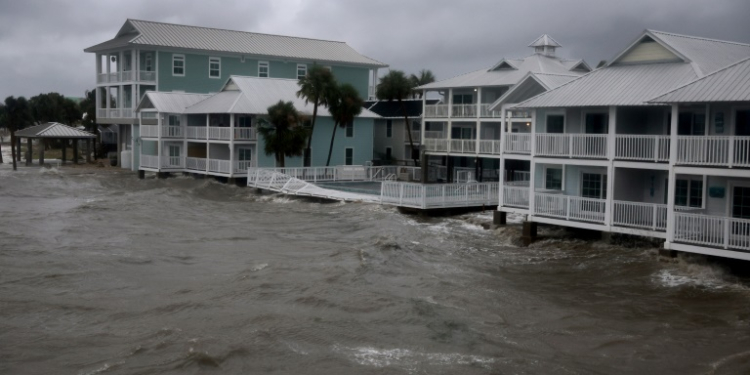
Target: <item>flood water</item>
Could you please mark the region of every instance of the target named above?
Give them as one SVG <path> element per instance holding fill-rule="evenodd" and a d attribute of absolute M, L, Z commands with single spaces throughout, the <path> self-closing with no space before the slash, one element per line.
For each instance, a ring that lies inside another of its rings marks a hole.
<path fill-rule="evenodd" d="M 515 247 L 518 225 L 491 232 L 476 224 L 491 217 L 480 214 L 435 218 L 405 215 L 392 208 L 356 203 L 323 203 L 268 194 L 258 195 L 252 190 L 189 177 L 138 180 L 134 173 L 103 170 L 22 168 L 14 174 L 7 163 L 0 166 L 0 374 L 186 374 L 209 373 L 338 374 L 746 374 L 750 372 L 750 282 L 719 263 L 695 258 L 659 262 L 655 248 L 612 245 L 573 239 L 560 229 L 543 229 L 546 238 L 528 248 Z"/>

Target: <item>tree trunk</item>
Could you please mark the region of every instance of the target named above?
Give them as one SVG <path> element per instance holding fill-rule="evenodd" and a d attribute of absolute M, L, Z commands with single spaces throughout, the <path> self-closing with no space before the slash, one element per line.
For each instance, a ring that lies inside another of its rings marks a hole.
<path fill-rule="evenodd" d="M 2 147 L 0 142 L 0 163 L 1 165 L 4 161 L 3 162 L 2 151 Z"/>
<path fill-rule="evenodd" d="M 277 152 L 275 156 L 276 157 L 277 167 L 280 168 L 285 168 L 285 159 L 283 153 L 281 153 Z"/>
<path fill-rule="evenodd" d="M 308 154 L 310 151 L 314 128 L 317 116 L 317 113 L 319 104 L 319 100 L 316 98 L 314 105 L 313 113 L 310 130 L 310 135 L 309 133 L 306 151 Z"/>
<path fill-rule="evenodd" d="M 411 155 L 410 156 L 414 162 L 414 166 L 419 166 L 418 161 L 414 156 L 414 146 L 412 137 L 411 128 L 408 118 L 408 114 L 406 110 L 406 108 L 402 100 L 400 98 L 399 101 L 404 117 L 408 136 L 410 145 L 410 151 Z"/>
<path fill-rule="evenodd" d="M 17 170 L 16 155 L 17 149 L 16 151 L 15 131 L 11 131 L 11 146 L 13 166 L 13 170 L 15 171 Z"/>
<path fill-rule="evenodd" d="M 332 154 L 332 151 L 334 143 L 335 135 L 338 127 L 338 123 L 336 121 L 334 124 L 334 128 L 332 134 L 331 140 L 329 148 L 328 159 L 327 157 L 326 167 L 328 167 L 329 166 Z"/>

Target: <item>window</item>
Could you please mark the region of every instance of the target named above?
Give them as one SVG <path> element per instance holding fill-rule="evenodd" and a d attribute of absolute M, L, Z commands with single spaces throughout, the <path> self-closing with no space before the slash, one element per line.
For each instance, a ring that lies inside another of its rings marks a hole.
<path fill-rule="evenodd" d="M 345 148 L 345 165 L 353 165 L 353 148 Z"/>
<path fill-rule="evenodd" d="M 262 77 L 265 78 L 269 77 L 270 70 L 269 67 L 269 62 L 265 61 L 259 61 L 258 64 L 258 77 Z"/>
<path fill-rule="evenodd" d="M 221 76 L 221 59 L 217 57 L 210 57 L 209 60 L 209 78 L 220 78 Z"/>
<path fill-rule="evenodd" d="M 305 78 L 307 74 L 307 65 L 303 64 L 298 64 L 297 67 L 297 80 Z"/>
<path fill-rule="evenodd" d="M 392 148 L 387 146 L 385 156 L 386 161 L 388 161 L 392 160 Z"/>
<path fill-rule="evenodd" d="M 680 179 L 676 180 L 675 193 L 675 205 L 677 206 L 702 207 L 703 199 L 703 180 L 690 180 Z"/>
<path fill-rule="evenodd" d="M 305 148 L 303 158 L 303 166 L 306 167 L 310 167 L 311 165 L 311 157 L 312 155 L 311 148 Z"/>
<path fill-rule="evenodd" d="M 746 219 L 750 219 L 750 187 L 740 186 L 735 186 L 733 189 L 732 212 L 732 217 Z"/>
<path fill-rule="evenodd" d="M 581 197 L 600 199 L 606 199 L 606 193 L 607 176 L 602 174 L 592 173 L 582 173 L 581 184 Z"/>
<path fill-rule="evenodd" d="M 238 151 L 238 155 L 239 161 L 251 161 L 252 159 L 252 148 L 239 148 Z"/>
<path fill-rule="evenodd" d="M 252 122 L 251 119 L 252 119 L 250 115 L 238 115 L 237 120 L 237 127 L 248 128 L 246 127 L 251 127 Z"/>
<path fill-rule="evenodd" d="M 562 168 L 546 168 L 545 173 L 545 189 L 550 190 L 562 190 L 563 170 Z"/>
<path fill-rule="evenodd" d="M 473 98 L 472 94 L 454 94 L 453 97 L 453 103 L 451 104 L 472 104 Z"/>
<path fill-rule="evenodd" d="M 587 113 L 585 118 L 586 124 L 586 134 L 604 134 L 608 133 L 608 114 L 602 113 Z"/>
<path fill-rule="evenodd" d="M 547 123 L 546 133 L 564 133 L 564 115 L 547 115 Z"/>
<path fill-rule="evenodd" d="M 696 113 L 685 112 L 679 113 L 678 120 L 678 135 L 705 135 L 705 124 L 706 118 L 703 113 Z"/>
<path fill-rule="evenodd" d="M 176 115 L 169 115 L 168 118 L 168 125 L 171 126 L 180 126 L 180 116 Z"/>
<path fill-rule="evenodd" d="M 387 138 L 391 138 L 392 136 L 392 120 L 386 120 L 386 136 Z"/>
<path fill-rule="evenodd" d="M 353 122 L 350 122 L 346 124 L 345 131 L 345 135 L 348 139 L 349 138 L 353 137 Z"/>
<path fill-rule="evenodd" d="M 184 76 L 185 74 L 185 55 L 173 54 L 172 62 L 173 68 L 173 76 Z"/>
<path fill-rule="evenodd" d="M 144 59 L 144 70 L 150 72 L 154 70 L 153 67 L 153 58 L 151 53 L 146 53 Z"/>

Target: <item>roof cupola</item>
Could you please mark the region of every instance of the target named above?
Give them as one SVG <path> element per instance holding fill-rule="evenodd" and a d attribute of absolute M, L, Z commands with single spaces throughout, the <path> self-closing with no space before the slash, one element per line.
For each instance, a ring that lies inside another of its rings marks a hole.
<path fill-rule="evenodd" d="M 555 56 L 555 49 L 562 46 L 547 34 L 544 34 L 528 45 L 535 49 L 535 53 L 540 54 L 547 56 Z"/>

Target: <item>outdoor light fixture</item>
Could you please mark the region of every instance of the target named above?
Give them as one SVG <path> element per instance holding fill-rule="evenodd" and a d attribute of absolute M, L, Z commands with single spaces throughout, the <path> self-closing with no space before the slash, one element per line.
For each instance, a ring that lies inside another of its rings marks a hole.
<path fill-rule="evenodd" d="M 527 121 L 526 126 L 530 126 L 530 123 L 528 122 Z"/>

